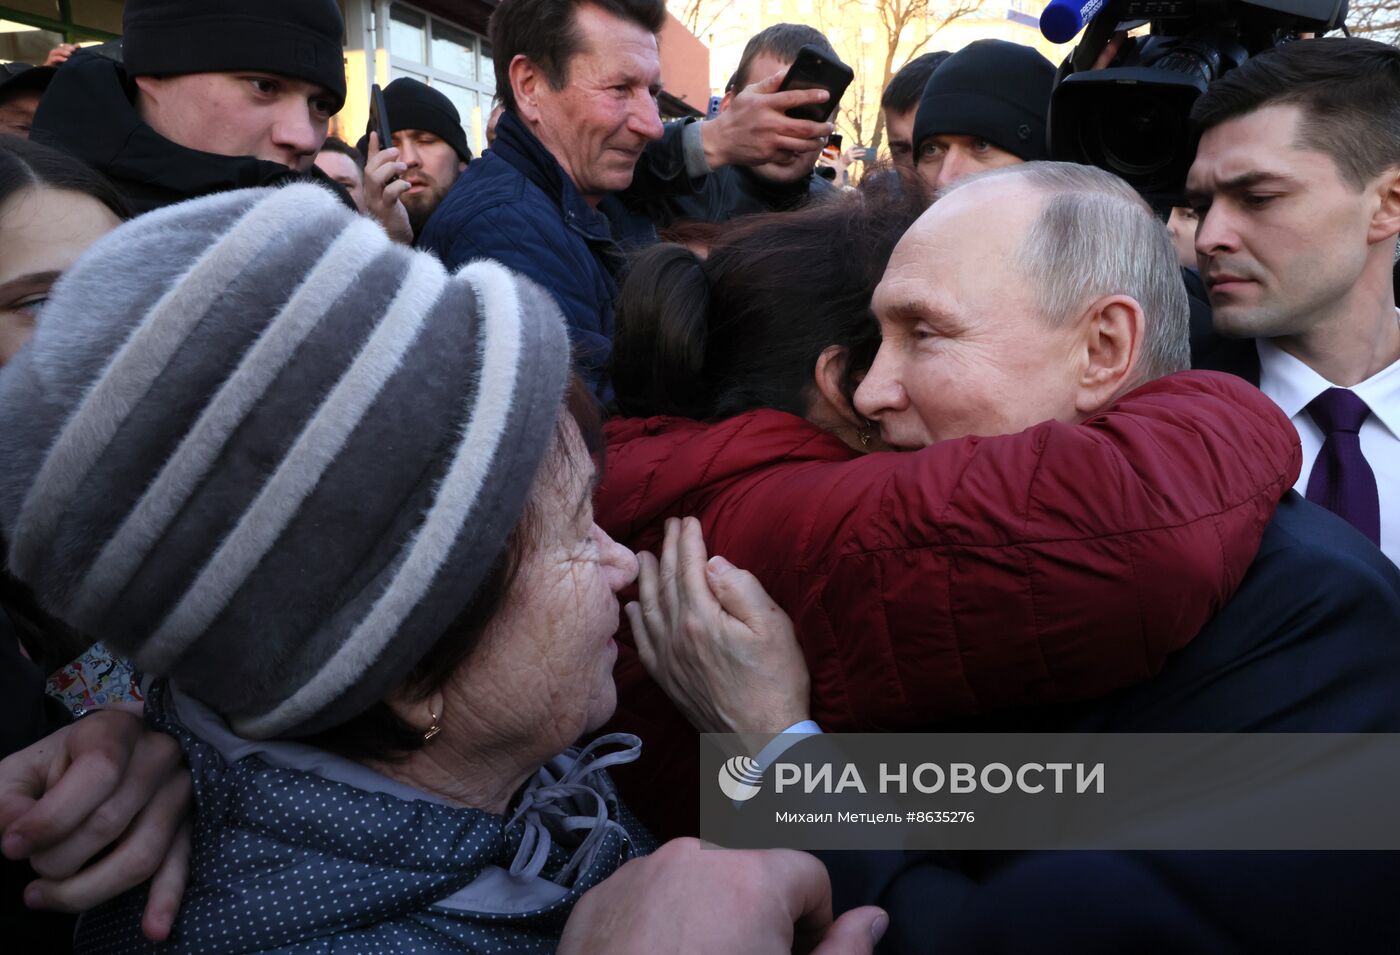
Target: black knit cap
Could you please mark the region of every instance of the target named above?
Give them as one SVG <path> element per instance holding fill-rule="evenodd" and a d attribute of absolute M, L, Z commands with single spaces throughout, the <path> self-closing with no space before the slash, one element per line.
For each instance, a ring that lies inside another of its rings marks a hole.
<path fill-rule="evenodd" d="M 916 155 L 921 142 L 929 136 L 940 134 L 977 136 L 1025 161 L 1048 160 L 1047 115 L 1056 69 L 1052 63 L 1032 48 L 1000 40 L 978 40 L 944 61 L 930 77 L 918 106 L 914 126 L 914 144 Z"/>
<path fill-rule="evenodd" d="M 335 0 L 127 0 L 123 13 L 123 61 L 129 75 L 168 75 L 245 70 L 266 72 L 318 84 L 333 93 L 337 111 L 345 100 L 346 82 L 342 48 L 343 22 Z"/>
<path fill-rule="evenodd" d="M 0 100 L 3 100 L 11 94 L 23 90 L 42 92 L 46 89 L 55 72 L 54 68 L 36 66 L 18 62 L 0 64 Z"/>
<path fill-rule="evenodd" d="M 391 133 L 403 130 L 422 130 L 433 134 L 451 146 L 463 162 L 470 162 L 473 155 L 468 145 L 458 110 L 447 96 L 419 81 L 408 77 L 402 77 L 390 83 L 383 91 Z M 367 124 L 365 136 L 356 144 L 363 155 L 368 155 L 368 135 L 371 129 Z"/>

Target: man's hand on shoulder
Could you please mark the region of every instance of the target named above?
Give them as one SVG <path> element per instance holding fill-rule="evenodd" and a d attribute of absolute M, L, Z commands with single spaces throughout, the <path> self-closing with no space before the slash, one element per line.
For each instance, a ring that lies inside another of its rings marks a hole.
<path fill-rule="evenodd" d="M 584 895 L 572 911 L 557 950 L 562 955 L 639 955 L 662 951 L 675 955 L 723 952 L 732 955 L 777 955 L 796 951 L 813 955 L 869 955 L 889 924 L 887 914 L 873 905 L 851 910 L 833 922 L 830 883 L 825 867 L 813 855 L 789 850 L 746 851 L 711 848 L 692 838 L 669 841 L 650 856 L 631 861 Z"/>

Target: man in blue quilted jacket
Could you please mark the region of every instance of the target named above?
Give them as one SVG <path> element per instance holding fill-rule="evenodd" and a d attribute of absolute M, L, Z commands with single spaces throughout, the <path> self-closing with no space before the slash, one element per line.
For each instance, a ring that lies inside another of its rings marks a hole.
<path fill-rule="evenodd" d="M 491 149 L 468 168 L 424 228 L 417 243 L 454 268 L 478 258 L 493 258 L 533 279 L 552 294 L 568 320 L 576 368 L 602 399 L 610 396 L 605 372 L 611 351 L 616 277 L 627 250 L 656 240 L 652 223 L 626 210 L 615 192 L 690 191 L 698 185 L 691 170 L 737 162 L 757 162 L 763 148 L 786 142 L 780 136 L 795 133 L 815 142 L 831 131 L 828 124 L 784 119 L 779 111 L 825 95 L 812 89 L 771 95 L 748 114 L 768 123 L 768 138 L 739 134 L 740 116 L 703 124 L 662 124 L 655 99 L 662 87 L 657 37 L 665 18 L 665 0 L 503 0 L 490 21 L 497 89 L 504 108 Z M 715 151 L 709 134 L 727 126 L 731 148 Z M 688 154 L 704 149 L 705 162 L 688 162 Z M 691 126 L 708 126 L 703 140 Z"/>

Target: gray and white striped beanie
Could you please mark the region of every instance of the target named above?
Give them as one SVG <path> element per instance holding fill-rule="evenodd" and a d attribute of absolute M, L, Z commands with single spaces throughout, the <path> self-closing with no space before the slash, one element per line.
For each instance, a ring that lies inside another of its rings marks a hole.
<path fill-rule="evenodd" d="M 32 342 L 0 371 L 0 520 L 11 569 L 55 616 L 133 656 L 140 670 L 170 677 L 249 737 L 299 736 L 343 722 L 385 696 L 448 629 L 503 550 L 555 428 L 569 374 L 569 348 L 561 314 L 545 292 L 494 262 L 476 262 L 450 276 L 434 257 L 392 244 L 377 225 L 348 211 L 326 189 L 307 184 L 222 194 L 170 207 L 130 222 L 97 242 L 56 285 Z"/>

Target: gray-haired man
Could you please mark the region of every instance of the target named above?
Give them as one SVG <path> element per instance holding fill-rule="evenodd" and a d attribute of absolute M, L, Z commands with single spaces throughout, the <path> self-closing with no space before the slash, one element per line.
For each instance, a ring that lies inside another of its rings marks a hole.
<path fill-rule="evenodd" d="M 1107 412 L 1118 395 L 1186 366 L 1187 304 L 1172 243 L 1160 222 L 1124 182 L 1094 167 L 1031 162 L 970 177 L 947 188 L 898 245 L 872 303 L 883 333 L 878 357 L 856 394 L 857 409 L 879 423 L 885 441 L 908 449 L 955 437 L 1008 435 L 1048 419 L 1078 423 Z M 1026 853 L 998 860 L 972 878 L 939 862 L 903 860 L 884 876 L 860 870 L 861 891 L 851 901 L 877 897 L 891 905 L 890 951 L 920 951 L 935 936 L 950 950 L 1089 950 L 1148 947 L 1160 951 L 1303 951 L 1317 943 L 1350 951 L 1392 950 L 1400 936 L 1400 920 L 1385 914 L 1400 862 L 1396 853 L 1274 853 L 1263 857 L 1246 853 Z M 1004 730 L 1152 732 L 1396 732 L 1400 722 L 1400 575 L 1378 550 L 1339 518 L 1287 490 L 1237 591 L 1189 645 L 1169 656 L 1156 677 L 1099 702 L 1068 709 L 1021 712 L 992 726 Z M 1298 901 L 1284 913 L 1274 903 L 1281 894 Z M 841 884 L 844 861 L 835 858 L 833 879 Z M 1171 382 L 1153 384 L 1165 398 Z"/>

